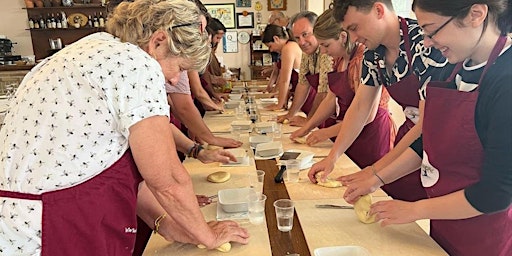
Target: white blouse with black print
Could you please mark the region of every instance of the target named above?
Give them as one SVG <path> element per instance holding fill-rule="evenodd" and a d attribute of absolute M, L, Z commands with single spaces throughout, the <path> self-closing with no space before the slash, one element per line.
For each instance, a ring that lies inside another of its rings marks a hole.
<path fill-rule="evenodd" d="M 108 33 L 96 33 L 75 42 L 41 63 L 28 74 L 22 82 L 6 116 L 0 135 L 3 147 L 0 151 L 0 190 L 37 194 L 71 187 L 93 178 L 118 160 L 128 148 L 129 127 L 148 117 L 159 115 L 170 116 L 164 87 L 165 79 L 159 64 L 139 47 L 129 43 L 123 43 Z M 0 255 L 28 255 L 40 252 L 41 238 L 41 201 L 2 198 L 0 203 Z"/>

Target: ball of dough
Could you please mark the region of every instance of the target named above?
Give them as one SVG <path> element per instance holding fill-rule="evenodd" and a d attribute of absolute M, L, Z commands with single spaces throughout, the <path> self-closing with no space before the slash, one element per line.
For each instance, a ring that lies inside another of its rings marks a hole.
<path fill-rule="evenodd" d="M 213 145 L 208 145 L 207 144 L 206 149 L 211 150 L 222 149 L 224 148 L 219 146 Z"/>
<path fill-rule="evenodd" d="M 229 252 L 231 250 L 231 246 L 230 242 L 226 242 L 228 243 L 225 243 L 215 249 L 221 252 Z M 201 249 L 206 249 L 206 246 L 205 246 L 201 244 L 197 245 L 197 247 Z"/>
<path fill-rule="evenodd" d="M 223 171 L 220 171 L 212 173 L 211 174 L 207 176 L 207 180 L 214 183 L 221 183 L 225 182 L 229 180 L 231 176 L 229 172 Z"/>
<path fill-rule="evenodd" d="M 315 178 L 316 178 L 317 182 L 316 184 L 320 186 L 331 188 L 341 187 L 342 185 L 343 184 L 339 181 L 328 178 L 327 178 L 325 182 L 322 182 L 320 179 L 324 172 L 322 171 L 315 174 Z"/>
<path fill-rule="evenodd" d="M 370 207 L 372 203 L 372 199 L 370 195 L 368 194 L 369 195 L 362 196 L 354 205 L 354 210 L 360 222 L 367 224 L 373 223 L 377 220 L 375 220 L 375 215 L 369 215 Z"/>
<path fill-rule="evenodd" d="M 288 124 L 289 122 L 289 120 L 288 119 L 284 119 L 282 123 L 284 124 Z"/>
<path fill-rule="evenodd" d="M 298 137 L 293 140 L 296 142 L 302 144 L 306 144 L 306 137 L 304 136 L 300 137 Z"/>

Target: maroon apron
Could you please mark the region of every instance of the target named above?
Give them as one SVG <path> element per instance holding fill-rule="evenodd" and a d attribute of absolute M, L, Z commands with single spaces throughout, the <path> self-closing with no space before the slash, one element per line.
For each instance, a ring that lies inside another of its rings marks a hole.
<path fill-rule="evenodd" d="M 290 76 L 291 91 L 294 92 L 299 80 L 298 78 L 299 74 L 294 70 L 296 69 L 292 69 L 291 78 Z M 282 65 L 280 60 L 276 64 L 277 68 L 280 70 Z"/>
<path fill-rule="evenodd" d="M 346 150 L 346 154 L 361 168 L 371 165 L 390 151 L 391 125 L 391 121 L 389 112 L 386 109 L 379 107 L 374 120 L 365 126 L 359 135 L 349 148 Z M 340 109 L 337 119 L 342 121 L 350 105 L 355 95 L 355 93 L 350 86 L 350 82 L 348 68 L 342 72 L 333 71 L 328 74 L 329 89 L 336 95 L 338 104 Z M 358 48 L 355 48 L 350 56 L 351 60 Z M 338 62 L 333 69 L 337 70 L 339 63 Z"/>
<path fill-rule="evenodd" d="M 400 25 L 404 35 L 403 35 L 407 57 L 408 57 L 408 68 L 412 73 L 390 86 L 386 87 L 387 90 L 392 98 L 404 109 L 408 106 L 419 108 L 419 90 L 421 86 L 419 79 L 412 71 L 412 55 L 410 49 L 410 43 L 408 33 L 408 27 L 405 20 L 400 17 Z M 421 185 L 420 173 L 419 169 L 389 184 L 382 186 L 382 188 L 387 194 L 396 199 L 407 201 L 415 201 L 426 198 L 426 194 Z M 395 146 L 403 137 L 415 124 L 407 117 L 406 120 L 400 127 L 395 139 Z M 379 74 L 384 82 L 384 76 L 379 68 Z"/>
<path fill-rule="evenodd" d="M 319 81 L 320 77 L 318 73 L 313 74 L 309 73 L 305 75 L 305 76 L 310 86 L 309 94 L 307 99 L 305 103 L 303 105 L 301 109 L 302 111 L 308 115 L 311 111 L 313 107 L 314 102 L 318 89 L 319 85 Z M 336 119 L 330 117 L 318 126 L 319 129 L 329 127 L 335 124 L 336 124 Z M 317 60 L 320 56 L 320 54 L 317 54 Z M 316 69 L 316 65 L 315 63 L 315 67 Z"/>
<path fill-rule="evenodd" d="M 478 97 L 478 89 L 472 92 L 464 92 L 453 89 L 446 88 L 449 82 L 432 82 L 428 84 L 423 128 L 424 162 L 422 166 L 422 171 L 425 188 L 429 197 L 439 197 L 463 189 L 479 181 L 484 155 L 483 148 L 476 130 L 474 117 L 476 104 Z M 431 236 L 451 255 L 512 255 L 512 209 L 510 206 L 506 211 L 490 214 L 486 214 L 462 220 L 431 220 Z M 489 66 L 493 64 L 507 40 L 502 35 L 495 46 L 480 78 L 480 84 Z M 449 79 L 451 81 L 461 66 L 460 64 L 454 71 Z"/>
<path fill-rule="evenodd" d="M 65 189 L 44 193 L 39 195 L 5 191 L 0 191 L 0 196 L 5 197 L 42 201 L 42 239 L 41 256 L 65 255 L 132 255 L 137 229 L 136 209 L 138 186 L 142 179 L 135 164 L 130 150 L 128 150 L 116 163 L 93 178 L 76 186 Z"/>

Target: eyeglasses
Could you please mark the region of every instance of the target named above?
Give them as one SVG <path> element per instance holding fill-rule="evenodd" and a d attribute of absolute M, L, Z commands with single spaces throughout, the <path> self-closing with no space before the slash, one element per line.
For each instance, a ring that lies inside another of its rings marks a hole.
<path fill-rule="evenodd" d="M 193 23 L 188 23 L 180 24 L 172 26 L 171 27 L 170 29 L 172 30 L 173 29 L 182 27 L 195 25 L 199 26 L 203 24 L 200 22 L 195 22 Z"/>
<path fill-rule="evenodd" d="M 440 31 L 449 23 L 456 17 L 454 16 L 453 16 L 449 19 L 438 28 L 430 34 L 426 35 L 424 35 L 430 39 L 434 39 L 432 38 Z"/>

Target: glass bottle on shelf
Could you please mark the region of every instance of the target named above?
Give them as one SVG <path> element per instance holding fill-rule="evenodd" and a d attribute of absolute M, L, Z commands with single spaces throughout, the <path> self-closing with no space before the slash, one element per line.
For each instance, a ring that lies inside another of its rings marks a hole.
<path fill-rule="evenodd" d="M 46 28 L 46 24 L 44 19 L 42 15 L 40 15 L 39 23 L 39 27 L 42 29 Z"/>
<path fill-rule="evenodd" d="M 97 13 L 94 13 L 93 22 L 93 27 L 98 28 L 99 26 L 99 20 L 97 15 L 95 14 Z"/>
<path fill-rule="evenodd" d="M 47 15 L 46 24 L 46 28 L 50 29 L 52 28 L 51 17 L 49 13 Z"/>
<path fill-rule="evenodd" d="M 62 21 L 59 13 L 57 13 L 57 15 L 55 19 L 56 21 L 56 28 L 60 28 L 58 29 L 62 28 Z"/>
<path fill-rule="evenodd" d="M 88 15 L 88 27 L 93 27 L 93 21 L 91 15 Z"/>
<path fill-rule="evenodd" d="M 53 29 L 57 28 L 57 24 L 54 14 L 55 13 L 51 13 L 51 19 L 50 17 L 51 24 L 51 28 L 53 28 Z"/>
<path fill-rule="evenodd" d="M 34 20 L 34 29 L 39 29 L 40 28 L 40 24 L 38 20 L 36 20 L 38 19 Z"/>
<path fill-rule="evenodd" d="M 34 29 L 35 27 L 34 21 L 30 16 L 28 24 L 30 29 Z"/>
<path fill-rule="evenodd" d="M 105 22 L 104 18 L 102 14 L 102 12 L 100 12 L 99 15 L 99 27 L 103 28 L 104 26 L 105 28 Z"/>
<path fill-rule="evenodd" d="M 61 19 L 62 27 L 63 29 L 68 28 L 68 24 L 67 19 L 65 12 L 62 11 L 61 13 L 62 21 Z"/>

